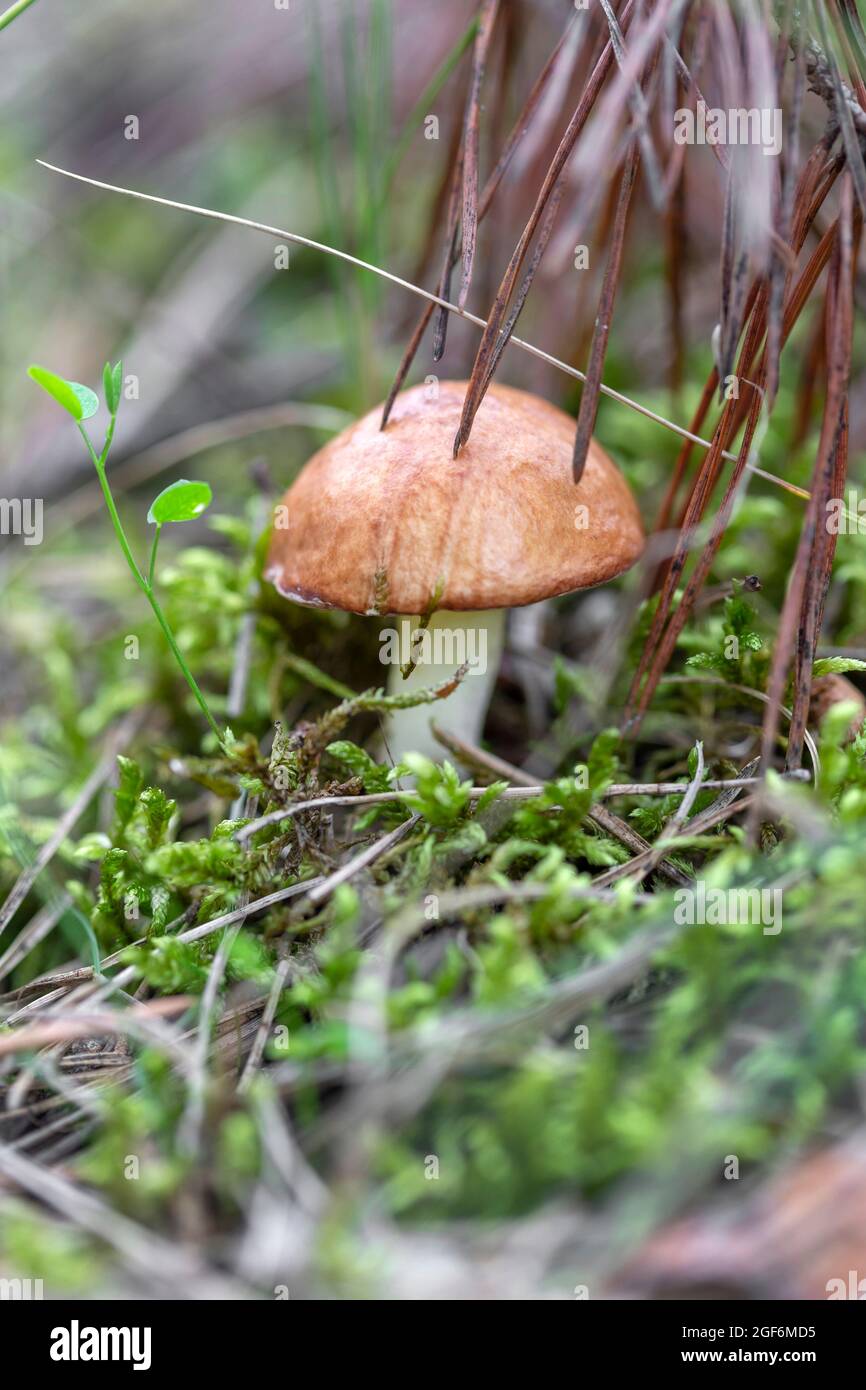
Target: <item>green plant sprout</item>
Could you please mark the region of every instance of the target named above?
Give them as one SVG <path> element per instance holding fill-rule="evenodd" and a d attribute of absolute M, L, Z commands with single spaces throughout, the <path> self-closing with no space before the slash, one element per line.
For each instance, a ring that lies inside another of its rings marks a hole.
<path fill-rule="evenodd" d="M 4 29 L 23 13 L 27 9 L 34 3 L 34 0 L 16 0 L 16 2 L 9 6 L 0 16 L 0 30 Z"/>
<path fill-rule="evenodd" d="M 146 598 L 187 683 L 221 747 L 225 747 L 226 735 L 221 732 L 201 691 L 184 658 L 155 592 L 155 566 L 160 536 L 163 524 L 184 522 L 200 516 L 211 503 L 212 493 L 209 484 L 199 481 L 179 480 L 164 489 L 153 501 L 147 515 L 147 521 L 156 527 L 146 575 L 137 563 L 122 524 L 106 473 L 107 461 L 114 435 L 121 396 L 122 365 L 119 360 L 113 367 L 106 362 L 103 374 L 105 402 L 110 416 L 101 452 L 97 453 L 83 424 L 99 410 L 99 398 L 90 388 L 65 379 L 41 366 L 31 364 L 27 374 L 71 415 L 77 425 L 95 469 L 118 542 L 135 582 Z"/>

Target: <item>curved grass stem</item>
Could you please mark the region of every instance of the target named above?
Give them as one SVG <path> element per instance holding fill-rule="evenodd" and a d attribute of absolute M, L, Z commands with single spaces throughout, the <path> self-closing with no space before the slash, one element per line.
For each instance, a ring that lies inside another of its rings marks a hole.
<path fill-rule="evenodd" d="M 0 16 L 0 31 L 10 24 L 22 13 L 34 3 L 34 0 L 16 0 L 16 2 L 8 7 Z"/>
<path fill-rule="evenodd" d="M 148 586 L 152 591 L 155 581 L 155 569 L 158 546 L 162 528 L 161 524 L 157 523 L 155 529 L 154 539 L 151 551 L 148 574 Z"/>
<path fill-rule="evenodd" d="M 144 592 L 177 663 L 192 693 L 221 747 L 225 744 L 224 736 L 215 721 L 207 703 L 178 646 L 175 637 L 150 584 L 146 582 Z"/>
<path fill-rule="evenodd" d="M 78 427 L 94 466 L 119 545 L 135 582 L 148 601 L 178 666 L 220 746 L 224 746 L 225 740 L 195 679 L 178 645 L 168 621 L 154 592 L 155 564 L 161 525 L 157 524 L 147 577 L 143 574 L 136 561 L 120 518 L 106 473 L 106 463 L 114 432 L 116 415 L 112 415 L 101 454 L 97 455 L 89 436 L 79 420 Z"/>

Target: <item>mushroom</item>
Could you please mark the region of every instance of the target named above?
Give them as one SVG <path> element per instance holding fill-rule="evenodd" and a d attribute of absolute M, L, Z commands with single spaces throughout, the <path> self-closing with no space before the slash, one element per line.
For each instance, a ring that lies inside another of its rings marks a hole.
<path fill-rule="evenodd" d="M 385 431 L 380 430 L 381 406 L 336 436 L 307 463 L 276 510 L 265 575 L 281 595 L 295 602 L 367 615 L 410 615 L 383 629 L 380 656 L 390 665 L 388 692 L 410 691 L 448 680 L 465 660 L 469 671 L 444 702 L 440 723 L 471 743 L 479 742 L 504 643 L 506 610 L 604 583 L 632 567 L 643 549 L 644 534 L 635 501 L 619 470 L 594 440 L 580 482 L 573 483 L 572 460 L 575 427 L 572 418 L 533 393 L 494 384 L 488 388 L 468 441 L 455 459 L 452 447 L 467 383 L 449 381 L 415 386 L 398 396 Z M 408 750 L 442 756 L 429 727 L 429 707 L 396 711 L 389 720 L 388 745 L 397 762 Z M 407 677 L 413 655 L 421 656 Z"/>

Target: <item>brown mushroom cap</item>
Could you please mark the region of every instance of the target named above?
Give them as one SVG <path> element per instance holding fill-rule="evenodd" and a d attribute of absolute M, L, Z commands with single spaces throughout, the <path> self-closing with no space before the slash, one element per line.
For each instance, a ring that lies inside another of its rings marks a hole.
<path fill-rule="evenodd" d="M 477 414 L 470 439 L 455 460 L 451 454 L 467 383 L 441 382 L 434 401 L 423 384 L 399 395 L 385 432 L 379 429 L 381 406 L 334 438 L 307 463 L 279 507 L 264 575 L 282 595 L 294 601 L 364 614 L 425 612 L 432 603 L 444 610 L 475 610 L 519 606 L 604 582 L 628 569 L 642 553 L 644 535 L 635 500 L 618 469 L 594 440 L 578 486 L 571 478 L 575 420 L 539 397 L 513 388 L 491 385 Z"/>

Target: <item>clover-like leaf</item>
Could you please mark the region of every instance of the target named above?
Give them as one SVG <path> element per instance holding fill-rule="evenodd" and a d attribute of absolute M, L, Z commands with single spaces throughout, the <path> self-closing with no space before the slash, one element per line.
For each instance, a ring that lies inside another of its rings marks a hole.
<path fill-rule="evenodd" d="M 46 368 L 33 364 L 28 369 L 28 375 L 50 395 L 77 421 L 88 417 L 85 413 L 85 402 L 81 394 L 88 389 L 65 379 Z M 89 413 L 93 414 L 98 405 L 98 401 Z M 94 401 L 97 400 L 91 391 Z"/>
<path fill-rule="evenodd" d="M 95 415 L 99 407 L 99 400 L 95 392 L 88 387 L 76 382 L 69 381 L 67 384 L 80 402 L 81 410 L 80 419 L 86 420 Z"/>
<path fill-rule="evenodd" d="M 161 525 L 168 522 L 177 523 L 193 520 L 206 510 L 212 500 L 212 492 L 208 483 L 183 479 L 175 482 L 162 491 L 151 504 L 147 517 L 148 523 Z"/>

